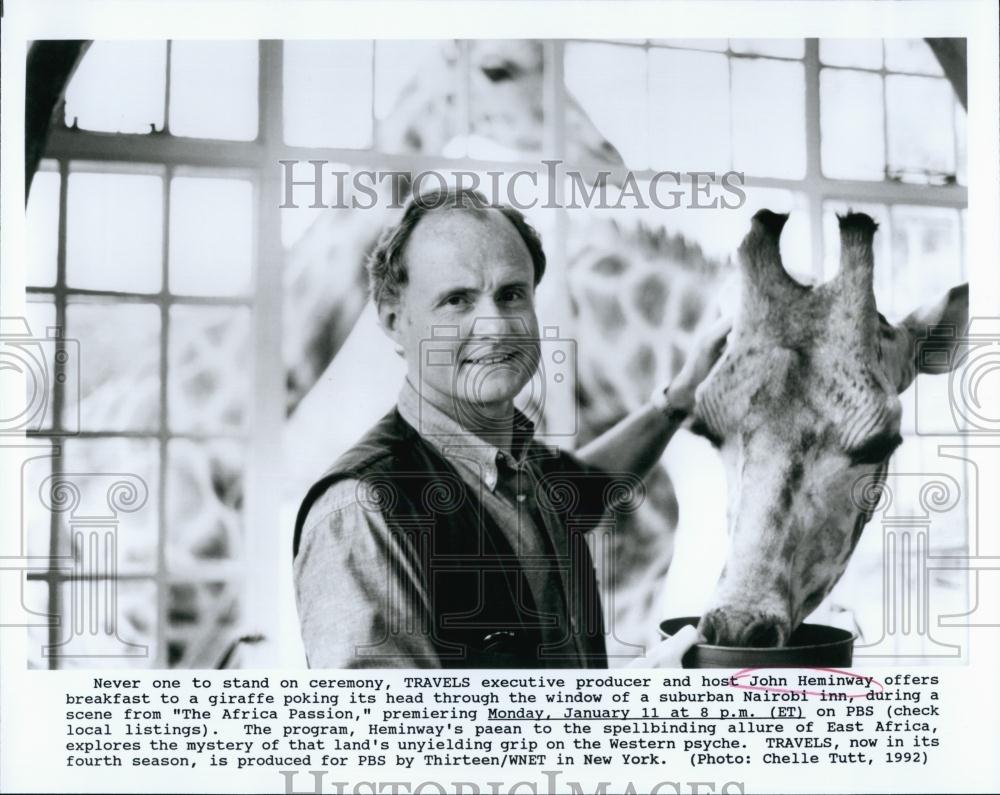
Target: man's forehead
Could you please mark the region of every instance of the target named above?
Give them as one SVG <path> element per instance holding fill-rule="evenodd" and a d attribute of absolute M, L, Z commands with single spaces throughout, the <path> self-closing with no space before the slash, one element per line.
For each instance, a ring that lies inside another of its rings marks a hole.
<path fill-rule="evenodd" d="M 424 261 L 436 266 L 435 271 L 448 264 L 476 270 L 486 264 L 514 268 L 532 268 L 530 252 L 513 224 L 498 209 L 490 208 L 482 210 L 444 209 L 431 211 L 417 223 L 406 248 L 405 257 L 408 268 L 417 270 Z"/>
<path fill-rule="evenodd" d="M 459 208 L 443 208 L 428 211 L 418 222 L 412 233 L 409 245 L 414 246 L 430 242 L 457 245 L 474 243 L 488 239 L 495 243 L 503 241 L 515 241 L 523 243 L 512 223 L 496 208 L 473 209 Z"/>

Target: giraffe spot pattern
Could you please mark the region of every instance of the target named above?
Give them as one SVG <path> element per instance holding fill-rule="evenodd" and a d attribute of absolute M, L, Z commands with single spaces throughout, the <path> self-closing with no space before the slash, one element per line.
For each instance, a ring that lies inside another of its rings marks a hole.
<path fill-rule="evenodd" d="M 614 255 L 609 255 L 600 258 L 593 264 L 592 269 L 594 273 L 607 276 L 616 276 L 622 274 L 626 269 L 626 264 L 622 258 Z"/>
<path fill-rule="evenodd" d="M 663 320 L 668 292 L 666 285 L 661 277 L 653 274 L 649 274 L 643 278 L 634 286 L 634 299 L 635 305 L 641 316 L 653 326 L 659 326 Z"/>
<path fill-rule="evenodd" d="M 693 330 L 701 318 L 704 310 L 704 298 L 697 292 L 693 290 L 686 291 L 680 304 L 679 326 L 684 330 L 689 331 Z"/>
<path fill-rule="evenodd" d="M 617 296 L 607 296 L 590 293 L 588 299 L 596 321 L 601 331 L 608 336 L 614 338 L 620 334 L 625 325 L 625 316 Z"/>
<path fill-rule="evenodd" d="M 649 344 L 643 342 L 635 351 L 630 358 L 626 367 L 626 374 L 630 380 L 635 382 L 638 390 L 644 394 L 652 390 L 656 363 L 654 350 Z"/>

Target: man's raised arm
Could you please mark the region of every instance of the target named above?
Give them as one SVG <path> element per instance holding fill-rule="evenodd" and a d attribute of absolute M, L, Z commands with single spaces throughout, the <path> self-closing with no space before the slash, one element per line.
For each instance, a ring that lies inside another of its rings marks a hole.
<path fill-rule="evenodd" d="M 633 412 L 603 434 L 577 451 L 576 456 L 586 463 L 609 472 L 628 472 L 644 477 L 659 460 L 671 438 L 694 407 L 695 391 L 721 355 L 731 323 L 727 318 L 716 322 L 701 339 L 697 347 L 668 388 L 655 392 L 653 400 Z"/>

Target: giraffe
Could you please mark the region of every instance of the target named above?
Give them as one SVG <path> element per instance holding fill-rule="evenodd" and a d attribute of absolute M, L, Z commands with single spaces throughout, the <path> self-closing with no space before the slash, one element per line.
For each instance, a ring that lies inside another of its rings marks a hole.
<path fill-rule="evenodd" d="M 949 372 L 968 319 L 968 285 L 956 286 L 935 303 L 914 311 L 895 326 L 877 311 L 873 287 L 875 222 L 866 214 L 852 213 L 839 217 L 841 244 L 840 272 L 826 283 L 810 288 L 790 277 L 780 260 L 779 239 L 788 215 L 758 211 L 739 250 L 741 284 L 739 307 L 725 352 L 696 393 L 697 426 L 720 450 L 727 470 L 730 547 L 727 561 L 699 628 L 710 642 L 726 645 L 770 647 L 783 645 L 800 622 L 824 599 L 844 572 L 845 566 L 877 504 L 891 454 L 900 443 L 901 394 L 920 372 Z M 923 339 L 931 340 L 933 357 L 917 344 Z"/>

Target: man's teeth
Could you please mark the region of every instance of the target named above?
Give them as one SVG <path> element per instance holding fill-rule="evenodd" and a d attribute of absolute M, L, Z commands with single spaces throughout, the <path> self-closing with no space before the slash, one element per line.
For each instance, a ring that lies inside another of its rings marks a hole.
<path fill-rule="evenodd" d="M 495 364 L 500 363 L 512 358 L 512 354 L 507 353 L 505 354 L 496 354 L 480 357 L 471 358 L 466 361 L 475 364 Z"/>

